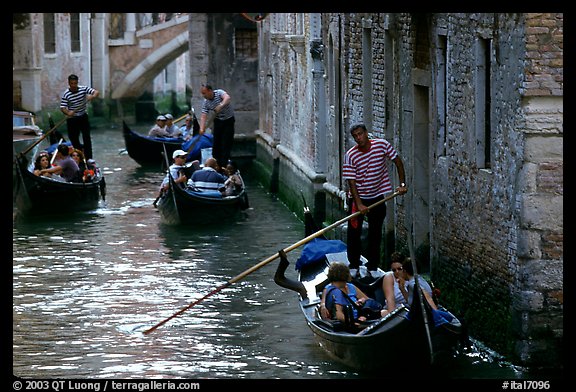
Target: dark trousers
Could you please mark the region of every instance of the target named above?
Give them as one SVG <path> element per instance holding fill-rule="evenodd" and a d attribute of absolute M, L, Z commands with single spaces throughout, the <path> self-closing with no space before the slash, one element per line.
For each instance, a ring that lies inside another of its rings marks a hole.
<path fill-rule="evenodd" d="M 371 209 L 370 209 L 366 216 L 368 220 L 367 251 L 366 250 L 367 265 L 367 269 L 372 271 L 377 269 L 380 263 L 380 259 L 383 223 L 386 215 L 386 205 L 383 203 Z M 351 269 L 358 269 L 360 265 L 360 258 L 362 250 L 362 244 L 361 240 L 364 215 L 360 214 L 359 216 L 348 221 L 347 232 L 347 254 Z M 369 206 L 384 198 L 380 196 L 372 199 L 362 199 L 362 203 L 366 206 Z M 349 215 L 357 210 L 351 200 L 349 204 Z"/>
<path fill-rule="evenodd" d="M 214 119 L 213 138 L 213 144 L 212 155 L 217 160 L 220 167 L 225 168 L 231 155 L 231 151 L 234 139 L 234 131 L 235 118 L 233 117 L 226 120 L 222 120 Z"/>
<path fill-rule="evenodd" d="M 88 115 L 84 113 L 84 115 L 67 119 L 67 126 L 69 139 L 75 149 L 76 148 L 82 150 L 85 156 L 86 160 L 93 158 L 92 151 L 92 145 L 90 131 L 90 125 Z M 82 136 L 82 144 L 80 141 L 80 133 Z"/>

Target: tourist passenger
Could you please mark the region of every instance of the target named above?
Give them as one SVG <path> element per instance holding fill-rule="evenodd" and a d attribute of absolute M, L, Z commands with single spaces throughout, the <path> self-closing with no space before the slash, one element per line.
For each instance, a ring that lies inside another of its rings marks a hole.
<path fill-rule="evenodd" d="M 75 161 L 70 157 L 69 148 L 66 144 L 59 144 L 56 154 L 56 166 L 49 168 L 40 170 L 39 175 L 43 175 L 47 173 L 58 174 L 66 181 L 69 182 L 73 181 L 78 178 L 79 168 Z"/>
<path fill-rule="evenodd" d="M 225 170 L 229 178 L 224 183 L 225 187 L 224 196 L 229 196 L 236 195 L 240 194 L 244 187 L 244 182 L 241 176 L 240 172 L 237 168 L 235 163 L 233 161 L 229 160 Z"/>
<path fill-rule="evenodd" d="M 41 152 L 36 158 L 33 172 L 36 176 L 40 176 L 42 174 L 40 174 L 42 169 L 47 169 L 51 167 L 50 160 L 50 156 L 48 152 Z M 52 175 L 54 174 L 48 172 L 44 172 L 43 176 L 50 177 L 54 176 Z"/>
<path fill-rule="evenodd" d="M 382 280 L 382 288 L 385 297 L 384 308 L 381 313 L 382 317 L 391 312 L 400 305 L 407 305 L 408 303 L 406 298 L 404 297 L 403 293 L 406 289 L 406 283 L 404 279 L 403 268 L 403 264 L 405 257 L 399 252 L 393 252 L 391 255 L 390 271 L 386 272 Z"/>
<path fill-rule="evenodd" d="M 165 130 L 170 134 L 170 137 L 177 138 L 181 138 L 182 136 L 179 127 L 176 126 L 173 122 L 173 118 L 172 114 L 168 113 L 163 116 L 166 118 L 166 126 Z"/>
<path fill-rule="evenodd" d="M 330 265 L 328 272 L 328 281 L 330 282 L 324 289 L 322 295 L 320 309 L 320 314 L 323 319 L 336 319 L 343 322 L 351 322 L 351 320 L 347 320 L 348 316 L 346 312 L 346 307 L 351 304 L 346 295 L 354 302 L 361 307 L 369 297 L 353 284 L 349 282 L 352 280 L 348 266 L 342 263 L 335 262 Z M 352 307 L 353 319 L 356 321 L 364 321 L 367 319 L 363 316 L 359 316 L 358 311 L 353 305 Z"/>
<path fill-rule="evenodd" d="M 185 188 L 188 180 L 187 171 L 191 172 L 200 169 L 199 163 L 197 160 L 192 162 L 189 169 L 186 166 L 186 159 L 187 153 L 182 150 L 175 150 L 172 155 L 173 163 L 169 168 L 160 186 L 159 193 L 156 199 L 153 203 L 155 207 L 161 196 L 169 189 L 170 185 L 169 177 L 171 176 L 176 184 L 182 188 Z"/>
<path fill-rule="evenodd" d="M 166 130 L 166 117 L 163 115 L 159 115 L 156 120 L 156 124 L 151 128 L 149 132 L 149 136 L 158 137 L 170 137 L 170 135 Z"/>
<path fill-rule="evenodd" d="M 186 116 L 184 126 L 183 124 L 180 128 L 180 132 L 183 138 L 187 141 L 198 134 L 198 130 L 194 126 L 194 121 L 193 116 L 189 114 L 189 115 Z"/>
<path fill-rule="evenodd" d="M 406 258 L 403 264 L 403 276 L 406 283 L 406 288 L 402 292 L 403 295 L 407 302 L 409 306 L 412 305 L 415 290 L 416 282 L 414 275 L 414 271 L 412 262 L 410 258 Z M 431 286 L 429 284 L 422 276 L 418 275 L 418 283 L 420 287 L 425 298 L 430 305 L 433 309 L 437 309 L 437 307 L 433 300 L 432 295 L 433 295 Z"/>
<path fill-rule="evenodd" d="M 77 149 L 78 148 L 73 148 L 70 154 L 73 160 L 74 159 L 78 166 L 81 171 L 82 171 L 87 168 L 86 167 L 85 157 L 81 150 Z"/>
<path fill-rule="evenodd" d="M 185 166 L 187 154 L 184 150 L 175 150 L 172 155 L 173 160 L 173 164 L 169 168 L 168 172 L 164 178 L 161 186 L 161 190 L 167 190 L 169 186 L 169 174 L 173 178 L 175 183 L 179 185 L 184 188 L 188 179 L 183 170 Z M 199 163 L 196 161 L 197 165 Z"/>
<path fill-rule="evenodd" d="M 403 162 L 397 152 L 387 140 L 379 138 L 370 138 L 365 124 L 357 124 L 350 127 L 350 132 L 357 144 L 349 149 L 345 155 L 343 167 L 343 177 L 347 182 L 350 214 L 360 211 L 360 215 L 348 221 L 347 237 L 348 255 L 352 277 L 356 277 L 360 263 L 362 244 L 361 240 L 364 215 L 368 214 L 367 257 L 367 268 L 370 275 L 374 278 L 381 277 L 378 268 L 380 259 L 383 223 L 386 215 L 386 204 L 381 204 L 369 210 L 369 206 L 383 199 L 385 193 L 393 191 L 388 171 L 388 161 L 394 162 L 398 173 L 400 185 L 396 190 L 400 195 L 407 192 Z"/>
<path fill-rule="evenodd" d="M 222 192 L 225 188 L 224 184 L 227 179 L 227 177 L 219 173 L 219 167 L 216 159 L 212 157 L 205 160 L 204 167 L 200 170 L 195 170 L 188 182 L 188 187 L 195 191 L 218 191 Z"/>

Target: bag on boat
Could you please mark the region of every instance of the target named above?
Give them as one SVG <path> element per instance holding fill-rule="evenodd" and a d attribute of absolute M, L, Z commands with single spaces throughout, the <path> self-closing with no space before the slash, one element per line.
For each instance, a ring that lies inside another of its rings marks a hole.
<path fill-rule="evenodd" d="M 295 269 L 300 271 L 303 266 L 311 264 L 323 260 L 326 254 L 344 252 L 347 248 L 346 244 L 342 241 L 338 240 L 329 240 L 318 238 L 313 238 L 303 249 L 301 255 L 296 262 Z"/>
<path fill-rule="evenodd" d="M 359 309 L 359 314 L 369 320 L 377 319 L 381 317 L 381 311 L 383 307 L 379 302 L 369 297 L 364 303 L 361 309 Z"/>

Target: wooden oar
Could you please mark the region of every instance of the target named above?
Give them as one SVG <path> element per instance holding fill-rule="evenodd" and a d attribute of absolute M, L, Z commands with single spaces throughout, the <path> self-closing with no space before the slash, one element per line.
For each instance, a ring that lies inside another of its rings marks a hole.
<path fill-rule="evenodd" d="M 194 301 L 182 309 L 143 332 L 144 334 L 148 334 L 167 322 L 188 310 L 205 299 L 217 293 L 235 283 L 241 280 L 245 277 L 268 264 L 280 256 L 279 251 L 271 256 L 263 260 L 257 264 L 237 275 L 228 281 L 202 297 Z M 284 253 L 287 253 L 312 240 L 313 239 L 318 237 L 330 230 L 361 214 L 363 212 L 358 211 L 350 215 L 337 221 L 326 227 L 283 249 Z M 399 191 L 394 193 L 375 203 L 367 207 L 369 209 L 386 202 L 399 195 Z"/>
<path fill-rule="evenodd" d="M 48 136 L 68 118 L 65 117 L 61 120 L 34 143 L 20 153 L 20 155 L 24 155 L 26 154 L 38 144 L 42 141 Z"/>
<path fill-rule="evenodd" d="M 175 124 L 181 121 L 189 115 L 189 113 L 186 113 L 177 119 L 173 120 L 173 124 Z"/>

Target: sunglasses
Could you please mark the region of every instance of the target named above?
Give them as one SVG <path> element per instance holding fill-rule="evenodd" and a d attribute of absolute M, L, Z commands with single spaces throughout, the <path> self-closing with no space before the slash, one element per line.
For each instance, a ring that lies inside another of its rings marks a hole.
<path fill-rule="evenodd" d="M 403 267 L 398 267 L 400 268 L 392 268 L 393 273 L 394 272 L 401 271 L 403 270 Z"/>

